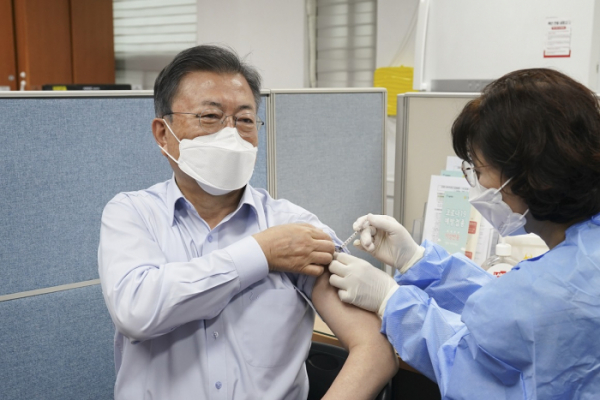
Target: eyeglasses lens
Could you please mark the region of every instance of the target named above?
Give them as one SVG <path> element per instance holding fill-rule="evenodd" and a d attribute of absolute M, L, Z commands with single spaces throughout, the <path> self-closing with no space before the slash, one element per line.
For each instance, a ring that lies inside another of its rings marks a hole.
<path fill-rule="evenodd" d="M 475 187 L 477 182 L 476 174 L 474 168 L 473 164 L 470 163 L 466 161 L 463 161 L 461 167 L 464 176 L 471 187 Z"/>
<path fill-rule="evenodd" d="M 242 136 L 255 134 L 262 123 L 253 112 L 243 112 L 236 115 L 226 116 L 221 110 L 204 110 L 199 116 L 200 127 L 207 133 L 214 133 L 220 130 L 226 123 L 227 118 L 232 117 L 234 125 Z"/>

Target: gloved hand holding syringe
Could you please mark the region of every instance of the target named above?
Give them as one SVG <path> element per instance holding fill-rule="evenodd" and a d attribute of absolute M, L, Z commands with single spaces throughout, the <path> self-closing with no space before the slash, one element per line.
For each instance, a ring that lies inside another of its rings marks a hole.
<path fill-rule="evenodd" d="M 347 245 L 359 234 L 359 238 L 354 242 L 354 246 L 370 254 L 378 260 L 403 272 L 415 263 L 424 254 L 424 249 L 416 243 L 414 241 L 407 230 L 392 217 L 385 215 L 375 215 L 369 214 L 359 218 L 354 222 L 353 227 L 354 232 L 340 247 L 336 248 L 338 252 Z"/>
<path fill-rule="evenodd" d="M 332 286 L 338 289 L 338 295 L 342 301 L 376 313 L 382 318 L 385 311 L 387 302 L 399 287 L 395 280 L 386 272 L 375 267 L 367 261 L 339 251 L 360 234 L 359 238 L 354 242 L 354 246 L 370 254 L 378 260 L 397 269 L 402 274 L 424 255 L 424 249 L 415 242 L 405 228 L 390 216 L 369 214 L 357 219 L 353 225 L 354 233 L 337 249 L 338 253 L 334 254 L 334 259 L 329 266 L 331 274 L 329 281 Z"/>

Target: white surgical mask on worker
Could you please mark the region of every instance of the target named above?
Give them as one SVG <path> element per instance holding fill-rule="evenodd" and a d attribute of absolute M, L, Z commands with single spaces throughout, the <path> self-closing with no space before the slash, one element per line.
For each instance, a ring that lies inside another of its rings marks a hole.
<path fill-rule="evenodd" d="M 509 182 L 513 178 L 509 178 L 499 189 L 488 189 L 480 185 L 477 181 L 475 186 L 470 188 L 469 197 L 469 201 L 474 208 L 498 231 L 501 236 L 512 236 L 526 234 L 528 233 L 523 229 L 526 222 L 525 216 L 529 210 L 523 214 L 515 213 L 502 199 L 501 191 Z"/>
<path fill-rule="evenodd" d="M 187 139 L 179 140 L 167 122 L 163 119 L 167 127 L 179 143 L 179 150 L 180 154 L 178 160 L 171 156 L 165 148 L 159 146 L 171 159 L 177 163 L 182 171 L 194 179 L 203 190 L 212 195 L 217 196 L 226 194 L 243 187 L 248 183 L 253 173 L 257 152 L 257 148 L 240 136 L 236 128 L 227 127 L 213 134 L 199 136 L 191 140 Z"/>

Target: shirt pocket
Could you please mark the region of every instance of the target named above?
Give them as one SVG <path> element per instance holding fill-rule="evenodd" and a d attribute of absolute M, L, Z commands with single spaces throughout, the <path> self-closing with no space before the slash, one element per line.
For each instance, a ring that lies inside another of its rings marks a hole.
<path fill-rule="evenodd" d="M 312 314 L 306 301 L 293 289 L 267 289 L 259 292 L 255 289 L 245 293 L 243 297 L 244 310 L 238 322 L 242 332 L 241 342 L 242 351 L 245 360 L 249 365 L 266 368 L 276 367 L 289 363 L 291 354 L 308 351 L 313 322 Z"/>

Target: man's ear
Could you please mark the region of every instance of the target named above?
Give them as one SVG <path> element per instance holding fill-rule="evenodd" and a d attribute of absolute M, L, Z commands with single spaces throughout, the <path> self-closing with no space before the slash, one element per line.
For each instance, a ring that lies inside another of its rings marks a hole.
<path fill-rule="evenodd" d="M 152 122 L 152 130 L 155 140 L 159 147 L 166 148 L 167 144 L 167 129 L 163 120 L 159 118 L 155 118 Z M 163 156 L 167 157 L 166 152 L 165 154 L 164 150 L 160 152 L 164 155 Z"/>

